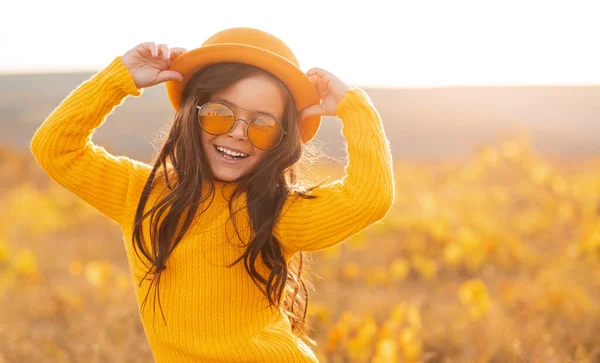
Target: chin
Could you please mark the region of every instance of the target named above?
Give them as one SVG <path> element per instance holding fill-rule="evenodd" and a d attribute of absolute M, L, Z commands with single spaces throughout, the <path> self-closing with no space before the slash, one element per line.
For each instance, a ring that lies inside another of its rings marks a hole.
<path fill-rule="evenodd" d="M 215 162 L 210 165 L 213 176 L 215 180 L 223 182 L 234 182 L 239 180 L 248 174 L 249 172 L 247 167 L 245 168 L 240 165 L 238 167 L 234 167 L 227 165 L 223 165 L 217 162 Z"/>
<path fill-rule="evenodd" d="M 225 182 L 234 182 L 240 179 L 243 175 L 237 176 L 239 175 L 232 175 L 220 173 L 216 173 L 216 175 L 213 171 L 214 177 L 214 178 L 216 181 Z"/>

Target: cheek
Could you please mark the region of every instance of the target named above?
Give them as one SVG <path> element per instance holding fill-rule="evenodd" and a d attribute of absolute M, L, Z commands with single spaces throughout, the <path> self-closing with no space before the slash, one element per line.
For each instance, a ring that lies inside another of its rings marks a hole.
<path fill-rule="evenodd" d="M 201 132 L 201 137 L 202 147 L 204 152 L 207 152 L 210 142 L 216 137 L 213 135 L 207 134 L 206 132 L 202 131 Z"/>
<path fill-rule="evenodd" d="M 255 163 L 257 164 L 261 162 L 265 157 L 267 153 L 267 151 L 266 150 L 262 150 L 255 148 L 254 147 L 255 154 L 254 152 Z"/>

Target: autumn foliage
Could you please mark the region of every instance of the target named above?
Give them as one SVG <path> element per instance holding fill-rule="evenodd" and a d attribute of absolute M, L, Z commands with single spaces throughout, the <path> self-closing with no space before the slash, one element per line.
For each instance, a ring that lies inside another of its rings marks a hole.
<path fill-rule="evenodd" d="M 516 139 L 482 147 L 462 162 L 395 163 L 397 201 L 386 219 L 336 246 L 313 254 L 307 275 L 314 286 L 309 305 L 310 336 L 318 342 L 316 349 L 321 362 L 598 362 L 600 358 L 600 162 L 595 160 L 559 161 L 539 157 L 527 142 Z M 138 316 L 119 227 L 45 177 L 30 156 L 2 149 L 0 163 L 6 175 L 0 185 L 0 362 L 148 362 L 151 356 Z M 315 171 L 321 175 L 340 175 L 341 166 L 326 165 Z"/>

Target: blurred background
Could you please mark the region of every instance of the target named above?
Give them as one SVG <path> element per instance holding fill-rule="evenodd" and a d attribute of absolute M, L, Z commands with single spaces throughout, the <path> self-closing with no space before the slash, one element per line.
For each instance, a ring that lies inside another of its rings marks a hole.
<path fill-rule="evenodd" d="M 91 2 L 59 1 L 25 1 L 2 4 L 0 75 L 0 266 L 0 362 L 148 362 L 152 357 L 139 318 L 119 227 L 49 179 L 33 159 L 27 146 L 37 127 L 72 89 L 135 45 L 149 41 L 194 49 L 216 31 L 233 26 L 251 26 L 276 34 L 294 50 L 304 71 L 316 66 L 327 69 L 351 85 L 364 88 L 380 112 L 394 154 L 397 201 L 386 219 L 335 247 L 312 254 L 310 271 L 305 275 L 314 285 L 309 306 L 310 336 L 318 342 L 316 349 L 321 362 L 600 362 L 600 88 L 599 5 L 594 1 L 306 1 L 294 3 L 277 1 L 163 2 L 115 1 Z M 115 154 L 150 162 L 162 132 L 173 116 L 163 85 L 147 89 L 141 97 L 127 99 L 94 135 L 94 141 Z M 313 145 L 328 155 L 304 174 L 307 180 L 342 177 L 346 157 L 339 119 L 325 119 Z"/>

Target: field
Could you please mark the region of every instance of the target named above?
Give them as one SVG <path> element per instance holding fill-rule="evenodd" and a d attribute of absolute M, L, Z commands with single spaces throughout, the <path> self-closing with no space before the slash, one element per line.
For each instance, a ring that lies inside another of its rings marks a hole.
<path fill-rule="evenodd" d="M 534 153 L 527 140 L 509 139 L 475 149 L 468 158 L 451 162 L 395 162 L 397 198 L 393 209 L 384 220 L 341 244 L 311 255 L 311 270 L 307 275 L 314 287 L 309 304 L 311 335 L 318 343 L 316 350 L 322 362 L 588 362 L 600 362 L 600 160 L 550 160 Z M 140 323 L 118 226 L 48 179 L 29 154 L 8 149 L 0 150 L 0 163 L 3 173 L 0 188 L 0 363 L 41 362 L 150 362 L 151 354 Z M 321 166 L 318 175 L 341 175 L 339 164 Z"/>

